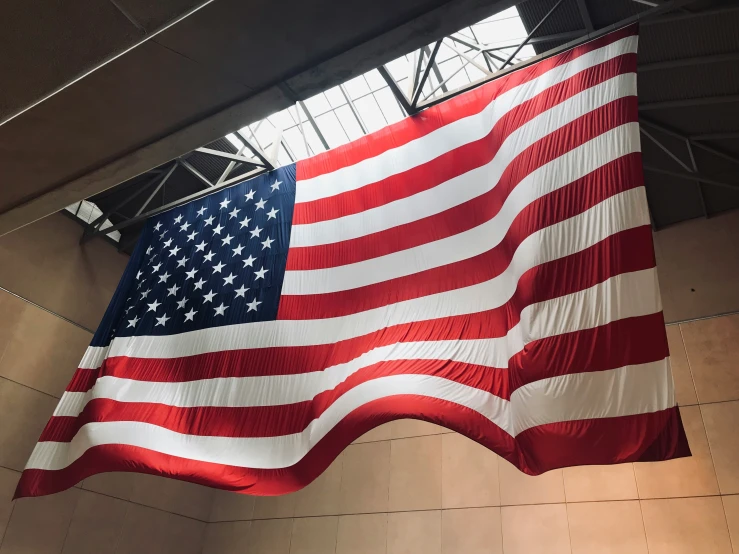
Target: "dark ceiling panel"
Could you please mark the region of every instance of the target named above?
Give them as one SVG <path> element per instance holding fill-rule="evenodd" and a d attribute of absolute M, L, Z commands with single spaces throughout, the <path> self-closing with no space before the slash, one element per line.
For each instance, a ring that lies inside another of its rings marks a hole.
<path fill-rule="evenodd" d="M 195 63 L 153 42 L 149 41 L 38 106 L 26 117 L 14 119 L 0 128 L 0 165 L 3 169 L 3 180 L 18 184 L 13 187 L 0 187 L 0 211 L 7 209 L 79 174 L 174 131 L 186 121 L 218 106 L 230 103 L 250 92 L 241 85 L 224 80 L 209 68 Z"/>
<path fill-rule="evenodd" d="M 658 101 L 700 98 L 707 97 L 739 94 L 739 61 L 718 63 L 698 64 L 683 67 L 643 72 L 639 73 L 638 80 L 640 103 L 646 103 Z"/>
<path fill-rule="evenodd" d="M 203 0 L 114 0 L 122 9 L 144 27 L 147 33 L 151 33 L 169 23 L 203 3 Z"/>
<path fill-rule="evenodd" d="M 0 37 L 0 115 L 1 120 L 36 102 L 62 85 L 108 58 L 112 52 L 119 51 L 143 38 L 143 32 L 132 24 L 112 3 L 102 0 L 4 0 L 1 5 L 3 21 Z"/>
<path fill-rule="evenodd" d="M 218 0 L 200 10 L 196 15 L 161 33 L 154 40 L 202 64 L 219 68 L 234 79 L 258 90 L 275 83 L 334 55 L 339 54 L 381 33 L 445 3 L 445 0 L 374 0 L 370 2 L 337 2 L 333 0 L 289 0 L 278 2 L 263 0 L 248 2 L 241 0 Z M 285 13 L 291 14 L 289 20 L 284 17 Z"/>

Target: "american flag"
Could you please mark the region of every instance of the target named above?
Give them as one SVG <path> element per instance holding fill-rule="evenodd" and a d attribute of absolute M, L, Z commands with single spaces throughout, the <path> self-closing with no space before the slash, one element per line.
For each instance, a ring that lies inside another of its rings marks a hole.
<path fill-rule="evenodd" d="M 350 442 L 379 424 L 407 416 L 440 424 L 480 442 L 530 475 L 565 466 L 668 459 L 690 454 L 674 397 L 641 165 L 636 92 L 637 29 L 630 26 L 507 75 L 354 142 L 175 208 L 149 220 L 98 332 L 32 454 L 18 486 L 18 496 L 41 495 L 66 489 L 92 474 L 109 471 L 142 471 L 254 494 L 280 494 L 300 489 L 320 474 Z"/>

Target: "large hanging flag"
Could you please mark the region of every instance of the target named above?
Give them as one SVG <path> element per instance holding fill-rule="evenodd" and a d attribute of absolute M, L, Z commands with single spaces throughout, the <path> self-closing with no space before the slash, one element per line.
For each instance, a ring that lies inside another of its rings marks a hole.
<path fill-rule="evenodd" d="M 509 74 L 349 144 L 204 197 L 154 217 L 148 223 L 98 331 L 31 456 L 18 486 L 18 496 L 47 494 L 66 489 L 92 474 L 109 471 L 141 471 L 254 494 L 280 494 L 300 489 L 320 474 L 349 443 L 377 425 L 400 418 L 416 418 L 443 425 L 482 443 L 530 475 L 565 466 L 668 459 L 690 454 L 674 397 L 641 164 L 636 92 L 637 30 L 631 26 Z"/>

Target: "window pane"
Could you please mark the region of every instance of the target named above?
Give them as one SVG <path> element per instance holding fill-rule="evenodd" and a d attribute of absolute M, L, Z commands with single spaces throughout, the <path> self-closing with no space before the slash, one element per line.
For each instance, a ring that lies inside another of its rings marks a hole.
<path fill-rule="evenodd" d="M 336 115 L 350 140 L 355 140 L 364 134 L 351 109 L 347 104 L 335 110 Z"/>
<path fill-rule="evenodd" d="M 355 105 L 363 120 L 367 126 L 369 133 L 383 128 L 387 123 L 373 95 L 369 95 L 356 101 Z"/>
<path fill-rule="evenodd" d="M 304 102 L 307 108 L 314 117 L 322 114 L 332 109 L 324 94 L 321 93 L 305 100 Z"/>
<path fill-rule="evenodd" d="M 384 87 L 387 83 L 385 81 L 382 77 L 377 69 L 373 69 L 364 75 L 370 88 L 370 89 L 374 91 Z"/>
<path fill-rule="evenodd" d="M 283 139 L 290 147 L 290 148 L 298 159 L 304 159 L 308 157 L 308 154 L 305 148 L 304 141 L 298 127 L 293 127 L 293 128 L 284 132 Z"/>
<path fill-rule="evenodd" d="M 284 130 L 293 126 L 296 122 L 288 110 L 283 110 L 274 114 L 268 118 L 271 123 L 277 128 Z"/>
<path fill-rule="evenodd" d="M 336 108 L 347 103 L 339 87 L 335 87 L 325 92 L 325 95 L 330 104 L 332 108 Z"/>
<path fill-rule="evenodd" d="M 370 90 L 365 79 L 361 76 L 350 80 L 345 83 L 345 87 L 350 97 L 350 98 L 354 99 L 370 92 Z"/>
<path fill-rule="evenodd" d="M 315 118 L 318 127 L 331 148 L 334 148 L 350 141 L 343 129 L 333 111 L 332 111 Z"/>
<path fill-rule="evenodd" d="M 374 93 L 377 101 L 388 123 L 393 123 L 399 121 L 405 116 L 398 105 L 397 101 L 388 87 L 383 89 Z"/>

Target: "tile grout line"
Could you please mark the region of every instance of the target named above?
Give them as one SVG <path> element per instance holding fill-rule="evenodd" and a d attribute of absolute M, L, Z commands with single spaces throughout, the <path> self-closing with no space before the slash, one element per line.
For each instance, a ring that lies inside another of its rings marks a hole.
<path fill-rule="evenodd" d="M 569 504 L 588 504 L 603 503 L 626 502 L 636 502 L 656 500 L 678 500 L 694 498 L 717 498 L 732 496 L 739 496 L 739 492 L 738 493 L 722 494 L 666 497 L 613 499 L 561 502 L 548 502 L 517 504 L 464 506 L 459 507 L 443 508 L 424 508 L 408 510 L 342 513 L 337 512 L 333 513 L 312 515 L 281 517 L 263 518 L 248 520 L 243 519 L 225 520 L 210 523 L 229 523 L 259 521 L 269 521 L 289 519 L 303 519 L 329 517 L 355 516 L 385 514 L 402 513 L 427 512 L 461 510 L 516 507 L 558 505 Z M 181 515 L 171 512 L 166 512 L 175 515 Z M 196 520 L 204 523 L 202 520 Z"/>
<path fill-rule="evenodd" d="M 93 336 L 96 332 L 88 328 L 83 325 L 72 320 L 38 304 L 27 298 L 11 291 L 1 286 L 0 285 L 0 290 L 9 294 L 25 302 L 50 314 L 71 324 L 88 332 Z"/>
<path fill-rule="evenodd" d="M 640 498 L 637 502 L 639 507 L 641 520 L 642 524 L 642 528 L 644 533 L 645 542 L 647 549 L 647 554 L 649 554 L 650 550 L 649 547 L 649 543 L 646 530 L 646 525 L 644 519 L 643 513 L 642 502 Z"/>
<path fill-rule="evenodd" d="M 54 399 L 57 401 L 61 401 L 61 398 L 49 393 L 40 390 L 23 383 L 14 380 L 0 374 L 0 379 L 1 379 L 39 393 Z"/>
<path fill-rule="evenodd" d="M 700 401 L 696 384 L 694 374 L 692 370 L 692 365 L 688 354 L 688 350 L 686 346 L 685 341 L 682 325 L 678 325 L 678 331 L 680 335 L 683 350 L 691 377 L 691 379 L 696 397 L 696 403 L 700 406 Z"/>

